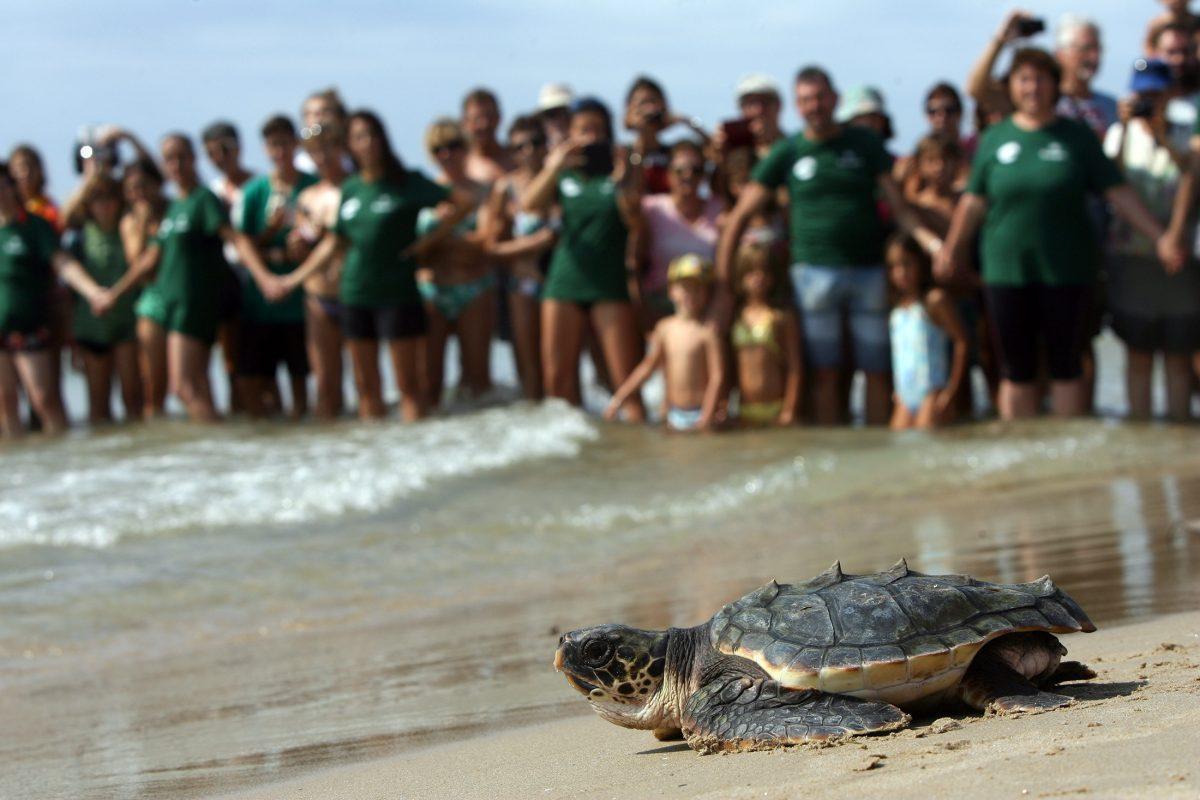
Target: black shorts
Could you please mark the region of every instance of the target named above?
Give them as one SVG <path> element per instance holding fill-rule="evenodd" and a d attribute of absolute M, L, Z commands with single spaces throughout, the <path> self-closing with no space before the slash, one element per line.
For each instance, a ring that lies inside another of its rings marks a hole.
<path fill-rule="evenodd" d="M 1093 286 L 1087 285 L 1059 286 L 1035 284 L 1021 287 L 985 286 L 984 291 L 987 308 L 993 327 L 1002 377 L 1015 383 L 1031 383 L 1037 379 L 1043 352 L 1051 380 L 1058 381 L 1074 380 L 1082 377 L 1082 353 L 1087 339 L 1086 330 L 1092 305 Z"/>
<path fill-rule="evenodd" d="M 1111 324 L 1113 331 L 1130 349 L 1145 352 L 1161 351 L 1174 354 L 1189 354 L 1200 349 L 1200 316 L 1158 317 L 1139 316 L 1114 309 L 1111 313 Z"/>
<path fill-rule="evenodd" d="M 263 323 L 246 320 L 241 323 L 238 339 L 237 375 L 244 377 L 256 377 L 273 378 L 279 365 L 283 364 L 292 378 L 302 378 L 308 374 L 309 367 L 303 323 Z"/>
<path fill-rule="evenodd" d="M 373 308 L 346 304 L 342 306 L 341 323 L 344 336 L 349 339 L 386 340 L 414 338 L 422 336 L 428 331 L 428 319 L 423 303 L 415 302 L 379 308 Z"/>
<path fill-rule="evenodd" d="M 240 315 L 242 308 L 242 280 L 235 268 L 226 264 L 223 270 L 218 291 L 217 311 L 219 321 L 223 323 L 236 319 Z M 244 268 L 238 268 L 246 275 L 245 280 L 252 280 Z"/>

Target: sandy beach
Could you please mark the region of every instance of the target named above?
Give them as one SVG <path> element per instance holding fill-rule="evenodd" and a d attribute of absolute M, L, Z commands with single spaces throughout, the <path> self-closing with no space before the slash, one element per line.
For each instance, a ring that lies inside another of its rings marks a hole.
<path fill-rule="evenodd" d="M 1071 707 L 1048 713 L 1010 717 L 986 717 L 957 713 L 946 717 L 917 719 L 909 730 L 886 736 L 860 737 L 836 746 L 723 756 L 699 756 L 680 743 L 658 743 L 646 732 L 621 730 L 594 717 L 580 699 L 578 714 L 568 719 L 474 737 L 377 761 L 332 769 L 291 781 L 222 797 L 250 800 L 273 798 L 375 799 L 418 798 L 634 798 L 642 797 L 719 798 L 866 797 L 923 798 L 970 792 L 972 797 L 1119 797 L 1196 798 L 1200 793 L 1200 741 L 1194 735 L 1200 720 L 1200 612 L 1191 612 L 1064 638 L 1073 658 L 1080 658 L 1100 673 L 1096 680 L 1063 688 L 1077 700 Z"/>

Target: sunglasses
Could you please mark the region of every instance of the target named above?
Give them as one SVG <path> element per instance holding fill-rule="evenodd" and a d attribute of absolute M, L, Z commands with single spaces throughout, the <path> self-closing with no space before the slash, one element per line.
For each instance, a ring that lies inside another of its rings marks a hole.
<path fill-rule="evenodd" d="M 961 114 L 962 110 L 960 106 L 954 105 L 932 105 L 926 107 L 926 115 L 931 116 L 946 115 L 948 116 Z"/>
<path fill-rule="evenodd" d="M 466 148 L 466 142 L 462 139 L 454 139 L 432 148 L 432 152 L 436 155 L 446 154 L 462 150 Z"/>
<path fill-rule="evenodd" d="M 694 177 L 704 175 L 704 170 L 702 167 L 692 166 L 680 166 L 678 167 L 672 167 L 671 172 L 676 175 L 682 177 Z"/>
<path fill-rule="evenodd" d="M 320 135 L 323 130 L 321 124 L 315 123 L 314 125 L 301 128 L 300 133 L 300 138 L 306 141 Z"/>
<path fill-rule="evenodd" d="M 531 139 L 514 141 L 511 145 L 511 149 L 515 151 L 530 151 L 544 148 L 547 143 L 545 138 L 540 137 Z"/>

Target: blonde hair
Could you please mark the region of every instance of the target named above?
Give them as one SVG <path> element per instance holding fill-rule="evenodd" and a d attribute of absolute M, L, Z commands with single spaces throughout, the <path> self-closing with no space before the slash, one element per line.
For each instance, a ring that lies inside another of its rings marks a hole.
<path fill-rule="evenodd" d="M 427 128 L 424 139 L 424 143 L 427 151 L 431 154 L 439 147 L 453 141 L 465 141 L 465 135 L 459 123 L 450 117 L 442 117 L 437 119 Z"/>
<path fill-rule="evenodd" d="M 734 289 L 739 296 L 744 293 L 742 285 L 745 275 L 753 271 L 764 271 L 771 277 L 772 281 L 776 281 L 779 270 L 779 252 L 772 242 L 744 241 L 738 247 L 736 252 L 734 268 L 736 279 Z"/>

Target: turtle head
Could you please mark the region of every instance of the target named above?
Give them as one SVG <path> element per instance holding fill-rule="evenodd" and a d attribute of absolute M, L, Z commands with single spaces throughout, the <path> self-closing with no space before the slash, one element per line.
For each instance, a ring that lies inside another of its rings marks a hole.
<path fill-rule="evenodd" d="M 572 687 L 587 697 L 594 710 L 610 722 L 629 728 L 652 729 L 658 726 L 661 715 L 660 691 L 664 680 L 669 632 L 642 630 L 619 625 L 601 625 L 571 632 L 561 637 L 554 661 L 555 668 L 563 673 Z"/>

